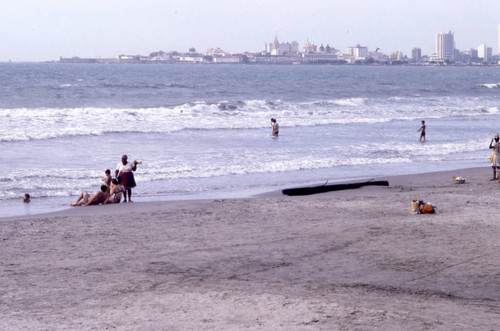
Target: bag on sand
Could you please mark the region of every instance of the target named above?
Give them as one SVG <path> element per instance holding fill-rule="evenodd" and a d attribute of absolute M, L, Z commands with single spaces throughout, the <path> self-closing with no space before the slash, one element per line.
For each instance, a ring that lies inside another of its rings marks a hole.
<path fill-rule="evenodd" d="M 416 211 L 420 208 L 419 207 L 420 204 L 418 200 L 415 200 L 411 201 L 411 207 L 413 212 L 418 212 Z"/>
<path fill-rule="evenodd" d="M 425 203 L 421 205 L 420 206 L 420 212 L 423 214 L 430 214 L 435 212 L 434 207 L 432 205 Z"/>

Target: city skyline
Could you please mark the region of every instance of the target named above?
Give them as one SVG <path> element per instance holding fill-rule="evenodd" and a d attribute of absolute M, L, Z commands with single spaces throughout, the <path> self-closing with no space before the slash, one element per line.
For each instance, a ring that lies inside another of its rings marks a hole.
<path fill-rule="evenodd" d="M 216 0 L 209 2 L 199 0 L 171 1 L 153 1 L 143 4 L 128 0 L 110 0 L 104 3 L 94 0 L 79 3 L 75 0 L 49 0 L 42 3 L 31 0 L 21 0 L 7 3 L 0 14 L 3 23 L 0 29 L 3 38 L 0 47 L 0 61 L 44 61 L 73 56 L 106 58 L 115 57 L 119 54 L 145 54 L 159 50 L 168 51 L 175 50 L 184 51 L 192 47 L 200 50 L 219 47 L 231 53 L 263 51 L 263 45 L 277 34 L 282 41 L 298 41 L 301 45 L 307 40 L 319 45 L 324 44 L 342 50 L 359 43 L 373 50 L 377 48 L 386 53 L 400 51 L 411 56 L 412 48 L 419 47 L 424 55 L 435 53 L 435 35 L 441 31 L 453 31 L 457 49 L 464 50 L 485 44 L 493 49 L 495 55 L 500 48 L 499 23 L 500 1 L 480 0 L 473 3 L 462 1 L 443 1 L 438 3 L 428 0 L 419 2 L 387 0 L 377 2 L 361 1 L 354 3 L 320 0 L 307 3 L 296 1 L 270 0 L 255 0 L 249 5 L 243 5 L 227 0 Z"/>

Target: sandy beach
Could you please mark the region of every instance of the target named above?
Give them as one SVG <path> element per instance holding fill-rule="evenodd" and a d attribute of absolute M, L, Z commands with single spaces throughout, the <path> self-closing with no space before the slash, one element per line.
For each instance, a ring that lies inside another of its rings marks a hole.
<path fill-rule="evenodd" d="M 390 187 L 372 187 L 300 197 L 286 197 L 277 192 L 254 198 L 242 199 L 139 203 L 102 206 L 78 207 L 52 214 L 0 219 L 1 254 L 0 259 L 0 330 L 88 330 L 92 329 L 193 330 L 207 329 L 222 330 L 256 329 L 268 330 L 496 330 L 500 324 L 500 228 L 497 214 L 500 203 L 500 188 L 497 182 L 490 181 L 491 169 L 486 167 L 455 171 L 383 178 L 389 180 Z M 437 205 L 440 213 L 432 215 L 412 215 L 410 205 L 413 195 Z M 451 176 L 467 177 L 466 184 L 454 184 Z"/>

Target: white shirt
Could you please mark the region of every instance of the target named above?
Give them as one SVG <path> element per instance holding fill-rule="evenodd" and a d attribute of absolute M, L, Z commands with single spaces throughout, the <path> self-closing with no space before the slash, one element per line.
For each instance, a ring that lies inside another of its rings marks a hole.
<path fill-rule="evenodd" d="M 133 166 L 134 164 L 130 162 L 128 162 L 124 165 L 121 161 L 117 166 L 116 170 L 118 170 L 118 172 L 122 172 L 123 171 L 128 172 L 132 172 L 133 170 Z"/>

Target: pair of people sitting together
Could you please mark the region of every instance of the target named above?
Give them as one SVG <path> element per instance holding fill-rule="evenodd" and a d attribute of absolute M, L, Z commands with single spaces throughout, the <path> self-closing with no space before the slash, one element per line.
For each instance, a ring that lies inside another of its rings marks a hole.
<path fill-rule="evenodd" d="M 82 191 L 75 203 L 70 203 L 70 206 L 79 206 L 86 205 L 84 206 L 92 205 L 107 204 L 120 203 L 122 196 L 126 190 L 124 186 L 118 183 L 118 179 L 113 178 L 109 187 L 103 184 L 99 191 L 90 196 L 88 192 Z"/>

